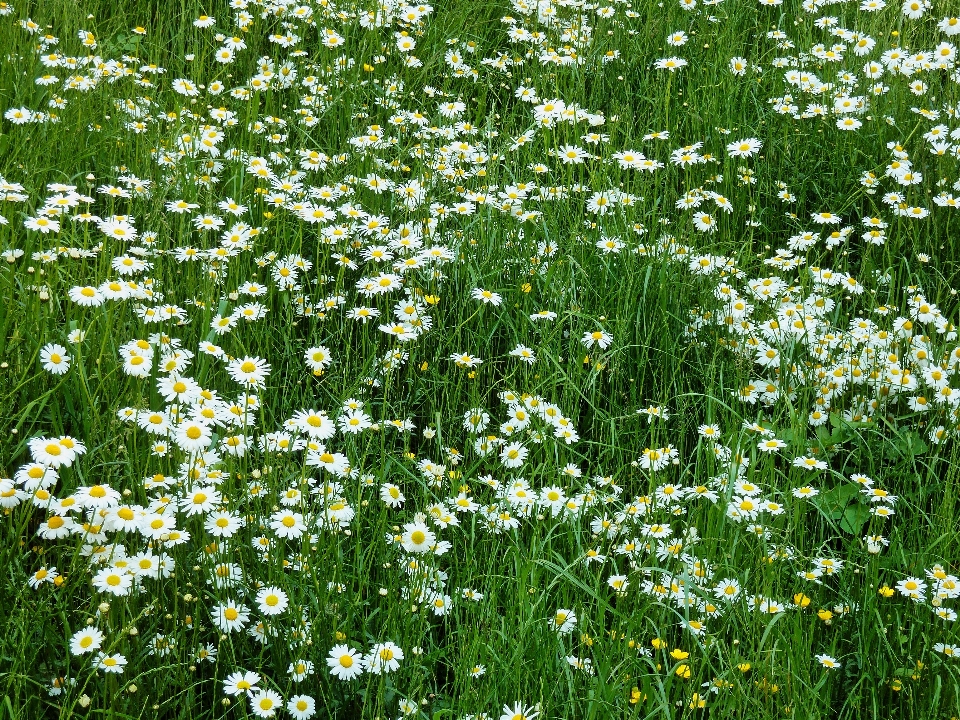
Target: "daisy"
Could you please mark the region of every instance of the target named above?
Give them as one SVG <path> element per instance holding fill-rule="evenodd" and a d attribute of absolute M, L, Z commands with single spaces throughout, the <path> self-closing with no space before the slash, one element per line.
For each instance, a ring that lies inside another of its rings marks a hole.
<path fill-rule="evenodd" d="M 629 582 L 626 575 L 613 575 L 608 578 L 607 582 L 610 587 L 615 590 L 617 594 L 624 594 L 629 586 Z"/>
<path fill-rule="evenodd" d="M 517 345 L 514 349 L 510 351 L 509 355 L 516 357 L 530 365 L 534 364 L 536 360 L 536 357 L 533 351 L 529 348 L 523 345 Z"/>
<path fill-rule="evenodd" d="M 502 302 L 502 297 L 497 293 L 480 288 L 476 288 L 471 292 L 471 296 L 475 299 L 480 301 L 486 304 L 490 304 L 494 306 L 499 306 Z"/>
<path fill-rule="evenodd" d="M 585 332 L 582 338 L 583 343 L 587 348 L 591 348 L 595 345 L 599 346 L 602 349 L 606 349 L 612 342 L 612 336 L 605 332 L 601 331 Z"/>
<path fill-rule="evenodd" d="M 694 226 L 698 231 L 711 233 L 716 230 L 716 220 L 710 215 L 704 212 L 694 213 L 693 218 Z"/>
<path fill-rule="evenodd" d="M 135 578 L 142 578 L 159 579 L 169 577 L 174 567 L 174 561 L 167 555 L 162 553 L 158 556 L 148 550 L 130 558 L 131 567 Z"/>
<path fill-rule="evenodd" d="M 202 342 L 199 349 L 203 353 L 212 357 L 220 358 L 224 356 L 224 350 L 219 346 L 211 342 Z"/>
<path fill-rule="evenodd" d="M 90 286 L 75 286 L 70 289 L 68 293 L 69 298 L 78 305 L 85 307 L 94 307 L 102 305 L 105 300 L 105 298 L 98 288 Z"/>
<path fill-rule="evenodd" d="M 405 322 L 401 322 L 390 325 L 385 324 L 378 326 L 381 331 L 396 338 L 399 342 L 406 342 L 415 339 L 418 335 L 417 329 L 409 323 Z"/>
<path fill-rule="evenodd" d="M 306 529 L 304 522 L 303 515 L 295 512 L 281 510 L 273 514 L 271 518 L 270 526 L 279 537 L 290 539 L 296 539 L 302 536 Z"/>
<path fill-rule="evenodd" d="M 369 320 L 379 317 L 382 313 L 377 308 L 367 307 L 355 307 L 348 311 L 347 316 L 350 319 L 356 320 L 365 323 Z"/>
<path fill-rule="evenodd" d="M 452 354 L 449 359 L 455 362 L 458 367 L 471 368 L 481 365 L 482 361 L 479 357 L 466 353 L 459 354 Z"/>
<path fill-rule="evenodd" d="M 839 224 L 841 220 L 840 216 L 827 211 L 814 213 L 810 216 L 814 223 L 825 225 L 830 225 Z"/>
<path fill-rule="evenodd" d="M 827 468 L 827 463 L 814 457 L 804 456 L 802 457 L 797 457 L 792 461 L 793 466 L 809 470 L 821 470 Z"/>
<path fill-rule="evenodd" d="M 960 647 L 951 644 L 937 643 L 933 647 L 934 651 L 945 655 L 952 658 L 956 658 L 960 657 Z"/>
<path fill-rule="evenodd" d="M 302 694 L 293 696 L 287 701 L 286 706 L 287 710 L 295 720 L 308 720 L 313 717 L 316 711 L 316 702 L 311 696 Z"/>
<path fill-rule="evenodd" d="M 94 586 L 98 591 L 118 596 L 122 596 L 127 595 L 133 584 L 133 576 L 128 572 L 115 568 L 104 568 L 94 576 L 92 582 Z"/>
<path fill-rule="evenodd" d="M 229 674 L 224 681 L 224 692 L 229 695 L 236 696 L 243 693 L 252 694 L 261 677 L 258 673 L 250 671 L 240 671 Z"/>
<path fill-rule="evenodd" d="M 100 230 L 111 239 L 132 241 L 137 238 L 137 232 L 131 223 L 126 220 L 115 218 L 105 220 L 98 224 Z"/>
<path fill-rule="evenodd" d="M 73 655 L 80 655 L 95 651 L 99 649 L 106 636 L 95 627 L 89 627 L 76 632 L 71 638 L 70 645 L 70 650 Z"/>
<path fill-rule="evenodd" d="M 24 107 L 12 108 L 3 113 L 5 118 L 15 125 L 21 125 L 31 122 L 35 116 L 34 112 L 28 108 Z"/>
<path fill-rule="evenodd" d="M 364 658 L 354 649 L 344 644 L 333 646 L 327 657 L 327 664 L 330 669 L 331 674 L 341 680 L 351 680 L 364 672 L 366 666 Z"/>
<path fill-rule="evenodd" d="M 404 532 L 401 537 L 401 545 L 406 552 L 415 553 L 421 553 L 429 551 L 436 541 L 436 535 L 431 531 L 427 525 L 421 522 L 404 524 Z"/>
<path fill-rule="evenodd" d="M 57 221 L 45 216 L 39 216 L 26 219 L 23 224 L 27 229 L 41 232 L 43 234 L 47 234 L 53 232 L 59 232 L 61 224 Z"/>
<path fill-rule="evenodd" d="M 512 707 L 505 704 L 502 709 L 502 714 L 499 720 L 534 720 L 540 713 L 533 707 L 524 707 L 521 703 L 517 702 Z"/>
<path fill-rule="evenodd" d="M 338 424 L 344 434 L 357 434 L 368 428 L 373 426 L 372 419 L 363 411 L 358 409 L 356 410 L 351 410 L 345 413 L 338 418 Z"/>
<path fill-rule="evenodd" d="M 296 427 L 311 438 L 319 440 L 325 440 L 330 438 L 336 433 L 336 427 L 334 423 L 324 411 L 310 409 L 298 411 L 293 417 L 292 420 Z"/>
<path fill-rule="evenodd" d="M 579 164 L 583 163 L 584 159 L 591 157 L 589 153 L 579 147 L 570 145 L 563 145 L 556 151 L 557 157 L 559 157 L 564 164 Z"/>
<path fill-rule="evenodd" d="M 177 445 L 186 452 L 193 453 L 201 452 L 211 445 L 212 432 L 208 425 L 193 420 L 184 422 L 177 426 L 174 439 Z"/>
<path fill-rule="evenodd" d="M 173 81 L 172 86 L 173 90 L 179 94 L 186 96 L 195 96 L 199 94 L 199 91 L 195 85 L 186 79 L 181 78 Z"/>
<path fill-rule="evenodd" d="M 76 489 L 73 497 L 81 508 L 95 510 L 101 510 L 117 506 L 121 496 L 119 492 L 113 488 L 107 485 L 98 484 L 91 486 L 81 486 Z"/>
<path fill-rule="evenodd" d="M 915 577 L 908 577 L 896 584 L 896 589 L 903 595 L 912 599 L 917 602 L 924 601 L 926 589 L 926 585 L 924 581 Z"/>
<path fill-rule="evenodd" d="M 551 629 L 561 634 L 568 634 L 572 632 L 577 622 L 577 616 L 572 610 L 562 609 L 558 609 L 553 617 L 549 622 Z"/>
<path fill-rule="evenodd" d="M 522 466 L 529 452 L 520 442 L 513 442 L 503 447 L 500 454 L 500 458 L 505 467 L 512 469 Z"/>
<path fill-rule="evenodd" d="M 931 5 L 921 0 L 904 0 L 901 10 L 904 16 L 910 19 L 917 19 L 923 16 L 924 12 Z"/>
<path fill-rule="evenodd" d="M 289 603 L 287 594 L 282 590 L 274 586 L 267 586 L 259 590 L 256 596 L 256 601 L 261 612 L 265 615 L 271 616 L 281 614 L 287 607 Z"/>
<path fill-rule="evenodd" d="M 347 457 L 341 453 L 331 453 L 322 447 L 315 450 L 311 450 L 307 452 L 306 465 L 310 467 L 321 467 L 336 475 L 343 473 L 349 466 L 349 461 Z"/>
<path fill-rule="evenodd" d="M 127 661 L 123 655 L 119 654 L 107 655 L 101 652 L 94 660 L 94 665 L 99 669 L 107 673 L 116 674 L 122 674 Z"/>
<path fill-rule="evenodd" d="M 828 655 L 824 654 L 816 655 L 816 660 L 824 667 L 831 670 L 835 669 L 839 669 L 841 665 L 836 659 Z"/>
<path fill-rule="evenodd" d="M 264 688 L 257 691 L 249 695 L 249 700 L 253 713 L 259 717 L 266 718 L 273 717 L 278 709 L 282 707 L 282 697 L 276 692 L 272 690 Z"/>
<path fill-rule="evenodd" d="M 732 602 L 738 598 L 741 592 L 741 585 L 736 579 L 728 578 L 722 580 L 713 587 L 713 593 L 718 599 L 730 601 Z"/>
<path fill-rule="evenodd" d="M 62 375 L 66 373 L 70 366 L 71 358 L 67 353 L 66 348 L 59 344 L 51 343 L 46 345 L 41 349 L 40 356 L 40 360 L 43 367 L 46 371 L 56 375 Z"/>
<path fill-rule="evenodd" d="M 447 615 L 452 607 L 452 598 L 448 595 L 440 593 L 435 593 L 429 603 L 435 615 L 440 616 Z"/>
<path fill-rule="evenodd" d="M 762 142 L 756 138 L 748 138 L 743 140 L 738 141 L 728 144 L 726 149 L 730 157 L 743 158 L 750 157 L 756 154 L 762 146 Z"/>
<path fill-rule="evenodd" d="M 295 662 L 290 664 L 287 671 L 295 682 L 301 682 L 314 671 L 314 665 L 310 660 L 300 659 Z"/>
<path fill-rule="evenodd" d="M 681 46 L 687 43 L 688 37 L 686 33 L 682 31 L 678 31 L 669 35 L 667 39 L 667 43 L 673 46 Z"/>
<path fill-rule="evenodd" d="M 198 383 L 190 378 L 174 374 L 157 379 L 157 387 L 158 391 L 165 401 L 169 403 L 180 403 L 187 404 L 192 403 L 198 400 L 201 392 L 201 388 Z"/>
<path fill-rule="evenodd" d="M 378 675 L 395 671 L 399 668 L 399 661 L 404 659 L 404 654 L 401 648 L 393 643 L 389 642 L 375 644 L 368 655 L 364 658 L 364 662 L 370 673 Z"/>
<path fill-rule="evenodd" d="M 263 387 L 266 377 L 270 374 L 271 368 L 269 364 L 263 359 L 248 356 L 240 359 L 232 360 L 226 368 L 234 381 L 255 388 Z"/>
<path fill-rule="evenodd" d="M 698 435 L 707 439 L 715 439 L 719 437 L 720 433 L 720 427 L 714 424 L 706 424 L 698 426 Z"/>
<path fill-rule="evenodd" d="M 222 500 L 222 494 L 212 486 L 202 486 L 195 489 L 187 494 L 179 500 L 179 506 L 186 516 L 190 516 L 207 513 L 213 510 Z"/>
<path fill-rule="evenodd" d="M 29 448 L 34 462 L 44 466 L 48 466 L 56 469 L 60 467 L 70 467 L 77 455 L 54 438 L 32 438 L 28 443 Z"/>
<path fill-rule="evenodd" d="M 45 582 L 53 583 L 59 575 L 56 567 L 41 567 L 28 579 L 28 583 L 31 588 L 36 589 Z"/>
<path fill-rule="evenodd" d="M 172 424 L 168 413 L 163 411 L 138 411 L 136 417 L 136 423 L 144 430 L 151 434 L 166 436 L 170 431 Z"/>
<path fill-rule="evenodd" d="M 678 57 L 670 57 L 657 60 L 653 66 L 657 69 L 666 69 L 674 72 L 688 64 L 686 60 Z"/>
<path fill-rule="evenodd" d="M 767 453 L 777 452 L 780 449 L 786 447 L 786 443 L 783 441 L 776 438 L 771 438 L 759 442 L 757 447 L 761 451 Z"/>
<path fill-rule="evenodd" d="M 148 513 L 141 518 L 138 528 L 141 534 L 150 539 L 155 540 L 160 540 L 166 536 L 175 529 L 176 519 L 170 515 L 164 516 L 157 513 Z"/>
<path fill-rule="evenodd" d="M 390 507 L 395 508 L 402 506 L 406 499 L 398 486 L 390 483 L 384 483 L 380 489 L 380 497 L 382 501 Z"/>

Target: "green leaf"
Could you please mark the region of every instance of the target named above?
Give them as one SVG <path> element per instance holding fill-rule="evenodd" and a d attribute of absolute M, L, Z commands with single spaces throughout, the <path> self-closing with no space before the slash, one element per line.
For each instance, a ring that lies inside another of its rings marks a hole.
<path fill-rule="evenodd" d="M 861 503 L 857 502 L 847 507 L 843 512 L 839 525 L 842 531 L 855 535 L 859 535 L 863 528 L 870 518 L 870 512 L 868 507 Z"/>
<path fill-rule="evenodd" d="M 813 503 L 825 514 L 841 513 L 851 500 L 857 496 L 859 489 L 856 485 L 850 484 L 842 484 L 814 498 Z"/>
<path fill-rule="evenodd" d="M 859 487 L 852 483 L 840 485 L 814 498 L 812 502 L 824 518 L 833 524 L 839 523 L 840 530 L 849 533 L 858 533 L 869 518 L 869 511 L 858 503 L 851 504 L 859 493 Z"/>
<path fill-rule="evenodd" d="M 918 432 L 914 431 L 910 431 L 902 433 L 898 436 L 895 442 L 895 446 L 900 453 L 909 458 L 926 453 L 929 448 Z"/>

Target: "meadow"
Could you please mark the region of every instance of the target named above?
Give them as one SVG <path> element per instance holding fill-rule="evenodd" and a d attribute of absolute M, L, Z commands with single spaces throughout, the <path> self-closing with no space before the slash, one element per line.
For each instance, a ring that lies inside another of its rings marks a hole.
<path fill-rule="evenodd" d="M 413 6 L 401 0 L 11 1 L 0 13 L 0 718 L 285 718 L 479 720 L 746 718 L 955 720 L 960 714 L 960 449 L 960 342 L 957 338 L 960 181 L 960 6 L 946 0 L 441 0 Z"/>

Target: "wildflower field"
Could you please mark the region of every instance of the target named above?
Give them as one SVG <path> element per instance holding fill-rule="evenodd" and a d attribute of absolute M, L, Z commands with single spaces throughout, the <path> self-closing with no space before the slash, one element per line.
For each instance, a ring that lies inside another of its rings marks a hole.
<path fill-rule="evenodd" d="M 960 393 L 957 289 L 960 278 L 960 5 L 947 0 L 436 0 L 431 4 L 365 0 L 12 0 L 0 11 L 0 718 L 281 718 L 497 720 L 643 718 L 889 718 L 947 720 L 960 716 Z"/>

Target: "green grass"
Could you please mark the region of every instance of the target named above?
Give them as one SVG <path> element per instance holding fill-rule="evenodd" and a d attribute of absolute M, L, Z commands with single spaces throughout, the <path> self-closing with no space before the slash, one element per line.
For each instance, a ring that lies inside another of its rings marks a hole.
<path fill-rule="evenodd" d="M 359 19 L 373 3 L 248 4 L 245 24 L 230 3 L 0 3 L 0 190 L 0 497 L 0 718 L 257 718 L 264 694 L 226 692 L 232 673 L 254 671 L 280 717 L 561 718 L 954 718 L 960 715 L 956 576 L 960 567 L 956 312 L 960 259 L 950 198 L 957 186 L 958 70 L 939 6 L 912 20 L 894 3 L 874 13 L 855 4 L 618 2 L 605 6 L 441 2 L 409 21 L 400 5 L 380 23 Z M 404 652 L 396 670 L 338 680 L 326 662 L 337 645 L 365 654 L 388 641 Z M 317 438 L 311 454 L 289 420 L 305 409 L 347 422 L 346 402 L 361 402 L 369 428 Z M 27 474 L 32 462 L 58 464 L 30 439 L 70 437 L 86 449 L 39 493 Z M 229 410 L 245 392 L 227 366 L 247 357 L 270 365 L 249 412 Z M 136 280 L 135 295 L 88 307 L 72 299 L 81 287 Z M 401 300 L 422 324 L 406 342 L 378 328 L 398 321 Z M 216 607 L 241 603 L 250 613 L 240 630 L 217 628 Z M 218 333 L 211 324 L 255 301 L 266 314 Z M 205 395 L 165 400 L 167 375 L 190 378 Z M 66 197 L 56 233 L 33 229 L 54 196 Z M 40 361 L 55 343 L 66 349 L 70 367 L 59 375 Z M 536 106 L 560 100 L 574 115 L 540 123 Z M 897 73 L 888 52 L 899 48 L 929 63 Z M 70 650 L 87 626 L 104 634 L 95 652 Z M 213 455 L 193 451 L 183 431 L 197 421 Z M 395 271 L 387 291 L 366 296 L 359 281 Z M 165 412 L 168 436 L 137 426 L 138 417 Z M 333 362 L 314 374 L 303 353 L 323 345 Z M 247 233 L 234 252 L 211 255 L 226 231 Z M 275 616 L 257 595 L 278 588 L 289 605 Z M 617 162 L 627 150 L 656 162 L 651 172 Z M 132 240 L 106 234 L 111 216 L 137 229 Z M 235 34 L 245 44 L 227 64 L 215 56 Z M 441 545 L 416 553 L 414 531 L 430 531 Z M 753 137 L 762 146 L 743 158 L 726 146 Z M 320 223 L 297 216 L 307 202 L 328 208 Z M 223 510 L 242 526 L 223 533 L 212 524 Z M 343 455 L 347 468 L 321 469 L 324 452 Z M 900 145 L 919 181 L 893 167 Z M 302 168 L 300 151 L 322 154 L 319 170 Z M 380 497 L 387 482 L 405 497 L 396 507 Z M 882 78 L 866 78 L 865 63 L 888 61 Z M 224 220 L 214 232 L 194 226 L 201 214 Z M 303 695 L 315 703 L 314 715 L 286 705 Z M 464 426 L 470 413 L 489 416 L 482 432 Z M 121 674 L 90 661 L 120 655 Z M 856 112 L 833 111 L 843 97 L 863 102 Z M 235 216 L 217 205 L 228 197 L 247 208 Z M 162 578 L 131 568 L 164 561 Z M 401 30 L 417 43 L 407 54 L 397 48 Z M 687 61 L 675 71 L 655 67 L 671 56 Z M 192 82 L 196 97 L 175 91 L 175 79 Z M 348 316 L 361 307 L 380 313 L 366 322 Z M 580 163 L 561 159 L 572 146 L 587 153 Z M 284 512 L 299 514 L 290 533 L 278 522 Z M 498 294 L 498 304 L 473 298 L 476 288 Z M 519 345 L 535 353 L 532 364 L 510 354 Z M 302 660 L 314 665 L 304 679 L 289 668 Z M 374 175 L 394 185 L 382 193 L 366 182 Z M 150 263 L 123 276 L 124 258 Z M 876 45 L 861 56 L 853 48 L 865 36 Z M 20 124 L 16 109 L 47 114 Z M 191 508 L 197 491 L 219 499 Z M 212 131 L 212 153 L 194 145 Z M 557 629 L 559 610 L 577 621 Z M 69 534 L 51 534 L 62 515 Z M 102 583 L 113 567 L 117 592 Z M 925 592 L 908 598 L 910 578 Z M 212 12 L 212 28 L 192 24 Z M 389 246 L 387 263 L 370 254 Z"/>

